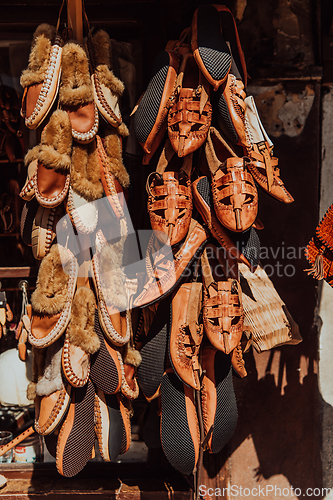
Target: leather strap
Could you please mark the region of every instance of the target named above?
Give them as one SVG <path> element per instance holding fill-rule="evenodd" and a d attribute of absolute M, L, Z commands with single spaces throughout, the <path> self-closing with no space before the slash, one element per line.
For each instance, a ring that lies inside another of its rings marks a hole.
<path fill-rule="evenodd" d="M 237 157 L 236 153 L 232 149 L 222 137 L 218 131 L 214 127 L 210 127 L 205 145 L 205 152 L 207 161 L 211 174 L 214 174 L 220 167 L 222 163 L 221 162 L 216 155 L 214 145 L 210 134 L 214 134 L 217 138 L 225 147 L 228 150 L 232 157 Z"/>

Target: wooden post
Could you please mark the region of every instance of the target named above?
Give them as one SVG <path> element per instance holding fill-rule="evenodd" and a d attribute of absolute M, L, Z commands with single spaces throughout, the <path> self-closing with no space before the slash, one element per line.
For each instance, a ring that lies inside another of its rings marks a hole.
<path fill-rule="evenodd" d="M 73 39 L 74 39 L 81 43 L 83 42 L 83 25 L 82 4 L 82 0 L 67 0 L 67 14 L 68 26 L 73 32 Z"/>

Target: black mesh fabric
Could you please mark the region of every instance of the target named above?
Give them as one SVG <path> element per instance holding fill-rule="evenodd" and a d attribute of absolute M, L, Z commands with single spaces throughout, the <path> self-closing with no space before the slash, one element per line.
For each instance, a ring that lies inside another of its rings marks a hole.
<path fill-rule="evenodd" d="M 169 66 L 169 62 L 170 60 L 168 52 L 162 51 L 158 53 L 153 66 L 151 79 L 134 115 L 134 129 L 136 137 L 139 143 L 144 143 L 147 139 L 155 123 L 159 110 Z"/>
<path fill-rule="evenodd" d="M 219 453 L 231 438 L 236 428 L 238 415 L 237 408 L 237 404 L 233 386 L 232 369 L 229 356 L 218 350 L 215 356 L 215 375 L 217 402 L 213 433 L 212 436 L 212 453 Z"/>
<path fill-rule="evenodd" d="M 243 251 L 244 256 L 246 257 L 253 267 L 257 267 L 260 261 L 260 242 L 259 237 L 257 231 L 253 228 L 251 228 L 250 231 L 248 240 L 245 247 Z"/>
<path fill-rule="evenodd" d="M 183 474 L 188 475 L 192 473 L 195 467 L 195 449 L 188 422 L 186 403 L 183 384 L 174 373 L 164 373 L 161 385 L 161 403 L 162 407 L 161 426 L 161 439 L 163 450 L 167 458 L 171 465 Z"/>
<path fill-rule="evenodd" d="M 213 206 L 213 201 L 212 196 L 210 183 L 208 177 L 204 177 L 198 181 L 197 186 L 197 190 L 206 203 L 208 204 L 210 208 Z"/>
<path fill-rule="evenodd" d="M 210 5 L 203 5 L 198 8 L 197 25 L 197 30 L 198 48 L 203 64 L 214 80 L 221 80 L 225 78 L 230 68 L 231 60 L 231 55 L 228 47 L 221 33 L 219 16 L 217 10 Z"/>
<path fill-rule="evenodd" d="M 94 408 L 95 392 L 92 382 L 88 379 L 88 383 L 82 388 L 73 389 L 74 393 L 71 405 L 75 404 L 74 417 L 73 422 L 65 420 L 63 427 L 72 426 L 64 448 L 62 456 L 62 468 L 64 477 L 72 477 L 79 473 L 90 459 L 95 440 L 94 423 Z M 57 456 L 57 461 L 61 458 Z M 58 438 L 61 439 L 61 433 Z"/>
<path fill-rule="evenodd" d="M 226 137 L 226 138 L 230 140 L 232 144 L 237 144 L 239 140 L 238 135 L 233 125 L 228 108 L 226 100 L 222 91 L 220 91 L 220 95 L 217 102 L 217 117 L 218 125 L 221 131 Z"/>
<path fill-rule="evenodd" d="M 117 389 L 119 382 L 119 374 L 115 363 L 112 357 L 109 353 L 106 346 L 107 341 L 103 334 L 99 322 L 97 310 L 95 313 L 95 331 L 100 340 L 100 348 L 96 353 L 91 356 L 91 362 L 90 377 L 97 388 L 108 394 L 113 394 Z"/>
<path fill-rule="evenodd" d="M 145 396 L 152 397 L 156 392 L 160 385 L 164 371 L 167 341 L 170 327 L 170 298 L 162 301 L 159 305 L 145 341 L 144 345 L 140 351 L 142 360 L 137 372 L 138 380 L 140 386 Z"/>

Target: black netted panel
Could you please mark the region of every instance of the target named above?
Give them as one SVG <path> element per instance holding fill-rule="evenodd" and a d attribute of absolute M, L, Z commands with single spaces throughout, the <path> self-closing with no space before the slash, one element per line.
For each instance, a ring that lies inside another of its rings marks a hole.
<path fill-rule="evenodd" d="M 167 341 L 170 325 L 170 299 L 168 298 L 160 303 L 150 328 L 143 347 L 140 351 L 142 360 L 137 372 L 138 382 L 145 396 L 152 397 L 158 389 L 161 382 L 164 371 L 164 369 Z"/>
<path fill-rule="evenodd" d="M 211 207 L 213 206 L 213 201 L 212 196 L 210 183 L 208 177 L 204 177 L 198 181 L 197 185 L 197 189 L 199 193 L 206 203 Z"/>
<path fill-rule="evenodd" d="M 195 450 L 188 422 L 185 397 L 183 384 L 174 373 L 166 373 L 163 377 L 161 385 L 161 403 L 162 407 L 161 426 L 161 439 L 163 450 L 167 458 L 171 465 L 183 474 L 188 475 L 192 473 L 195 467 Z"/>
<path fill-rule="evenodd" d="M 113 359 L 109 353 L 106 346 L 107 341 L 103 334 L 99 322 L 97 310 L 95 313 L 95 331 L 100 340 L 100 348 L 96 353 L 91 356 L 91 362 L 90 377 L 97 388 L 108 394 L 113 394 L 117 389 L 119 382 L 119 376 L 117 368 Z"/>
<path fill-rule="evenodd" d="M 231 142 L 233 144 L 237 144 L 239 140 L 238 135 L 233 125 L 228 108 L 226 100 L 222 92 L 218 100 L 217 106 L 218 120 L 218 124 L 221 131 Z"/>
<path fill-rule="evenodd" d="M 157 56 L 154 63 L 152 73 L 152 77 L 135 113 L 134 118 L 134 129 L 136 137 L 139 143 L 144 143 L 147 139 L 155 123 L 158 113 L 163 93 L 165 83 L 169 67 L 169 54 L 165 51 L 161 51 Z"/>
<path fill-rule="evenodd" d="M 210 5 L 203 5 L 199 7 L 197 19 L 198 46 L 200 55 L 204 65 L 213 79 L 218 80 L 224 79 L 230 69 L 231 57 L 229 49 L 221 33 L 219 16 L 217 10 Z"/>
<path fill-rule="evenodd" d="M 257 267 L 260 261 L 260 242 L 259 237 L 255 229 L 251 228 L 250 230 L 249 237 L 243 252 L 244 256 L 246 257 L 253 267 Z"/>
<path fill-rule="evenodd" d="M 68 425 L 72 425 L 63 453 L 62 462 L 63 475 L 66 477 L 73 477 L 81 471 L 90 458 L 95 439 L 94 424 L 94 407 L 95 393 L 93 385 L 89 379 L 88 383 L 82 388 L 73 389 L 74 393 L 73 399 L 75 406 L 74 422 L 72 423 L 65 421 L 64 426 Z"/>

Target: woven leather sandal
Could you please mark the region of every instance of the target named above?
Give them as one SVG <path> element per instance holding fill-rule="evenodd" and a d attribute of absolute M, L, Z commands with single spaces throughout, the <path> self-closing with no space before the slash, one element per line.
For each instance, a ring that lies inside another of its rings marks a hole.
<path fill-rule="evenodd" d="M 76 259 L 70 250 L 57 244 L 52 246 L 49 254 L 44 257 L 40 266 L 37 280 L 36 289 L 31 297 L 31 301 L 33 309 L 33 315 L 29 337 L 31 345 L 41 348 L 46 347 L 56 341 L 64 332 L 70 319 L 73 296 L 75 291 L 78 272 L 78 264 Z"/>
<path fill-rule="evenodd" d="M 146 90 L 134 110 L 134 129 L 136 137 L 146 153 L 150 158 L 157 149 L 161 142 L 166 131 L 167 125 L 167 115 L 174 98 L 174 91 L 176 86 L 180 57 L 176 52 L 167 50 L 159 52 L 154 62 L 150 81 Z M 149 163 L 148 158 L 142 162 Z"/>
<path fill-rule="evenodd" d="M 104 461 L 115 461 L 120 453 L 122 445 L 123 431 L 123 420 L 117 395 L 108 395 L 97 389 L 95 396 L 95 432 L 97 439 L 100 453 Z"/>
<path fill-rule="evenodd" d="M 231 363 L 234 370 L 237 375 L 241 378 L 243 378 L 247 376 L 247 372 L 245 366 L 245 362 L 243 356 L 242 345 L 240 341 L 236 347 L 235 347 L 231 353 Z"/>
<path fill-rule="evenodd" d="M 193 389 L 184 385 L 170 367 L 163 376 L 161 387 L 161 408 L 162 406 L 160 429 L 162 447 L 165 454 L 171 465 L 183 474 L 190 475 L 195 469 L 199 457 L 200 435 L 198 421 L 194 399 L 194 393 Z"/>
<path fill-rule="evenodd" d="M 189 53 L 183 57 L 177 80 L 177 85 L 174 94 L 174 102 L 168 113 L 168 135 L 172 146 L 179 157 L 184 157 L 195 151 L 205 142 L 212 119 L 212 108 L 209 98 L 209 86 L 196 65 L 193 56 Z"/>
<path fill-rule="evenodd" d="M 204 443 L 210 453 L 216 453 L 220 452 L 230 439 L 234 433 L 236 427 L 238 414 L 237 409 L 237 405 L 233 385 L 230 357 L 221 352 L 217 351 L 208 345 L 202 351 L 202 367 L 204 371 L 201 393 L 201 403 L 205 435 Z"/>
<path fill-rule="evenodd" d="M 178 376 L 185 384 L 199 391 L 200 387 L 199 373 L 200 375 L 200 366 L 198 357 L 203 333 L 203 327 L 199 323 L 199 316 L 201 308 L 202 295 L 202 283 L 193 282 L 182 284 L 172 298 L 172 321 L 169 342 L 169 353 L 171 365 Z"/>
<path fill-rule="evenodd" d="M 94 414 L 95 392 L 92 382 L 89 379 L 87 384 L 81 388 L 72 389 L 72 397 L 66 419 L 62 425 L 59 434 L 57 442 L 56 459 L 56 466 L 59 473 L 66 477 L 72 477 L 79 473 L 84 467 L 90 458 L 93 450 L 95 440 L 94 421 Z"/>
<path fill-rule="evenodd" d="M 62 49 L 62 40 L 59 34 L 56 33 L 57 29 L 47 24 L 41 24 L 34 33 L 32 46 L 29 58 L 29 65 L 22 73 L 20 80 L 21 85 L 24 89 L 21 112 L 22 117 L 25 119 L 25 125 L 31 129 L 36 129 L 43 121 L 52 107 L 58 93 L 61 69 Z"/>
<path fill-rule="evenodd" d="M 235 153 L 222 163 L 217 156 L 212 138 L 212 136 L 216 137 L 218 142 L 224 141 L 216 129 L 211 128 L 206 142 L 205 149 L 206 157 L 212 176 L 212 192 L 215 211 L 218 218 L 223 225 L 232 231 L 241 232 L 252 226 L 256 219 L 258 208 L 258 196 L 254 181 L 251 175 L 246 169 L 249 159 L 236 157 Z"/>
<path fill-rule="evenodd" d="M 247 106 L 245 116 L 248 139 L 249 146 L 246 153 L 252 161 L 248 164 L 248 168 L 258 185 L 276 199 L 285 203 L 292 203 L 294 199 L 285 187 L 280 175 L 280 171 L 278 167 L 278 159 L 272 155 L 274 145 L 267 134 L 260 119 L 253 96 L 249 96 L 244 100 Z"/>
<path fill-rule="evenodd" d="M 36 432 L 41 435 L 49 435 L 58 427 L 63 420 L 69 406 L 71 398 L 71 386 L 68 385 L 61 390 L 56 391 L 47 396 L 36 396 L 35 403 L 35 420 L 34 424 Z"/>
<path fill-rule="evenodd" d="M 75 141 L 82 143 L 88 143 L 92 141 L 96 135 L 99 124 L 99 120 L 98 109 L 94 102 L 94 95 L 93 88 L 90 77 L 88 60 L 85 51 L 79 44 L 73 42 L 69 42 L 63 47 L 62 60 L 62 70 L 59 91 L 59 104 L 62 109 L 68 112 L 72 127 L 72 135 Z"/>
<path fill-rule="evenodd" d="M 195 11 L 192 22 L 192 31 L 191 46 L 194 57 L 198 66 L 205 77 L 216 91 L 225 80 L 230 70 L 232 57 L 228 46 L 221 32 L 221 27 L 218 13 L 214 5 L 202 5 Z"/>

